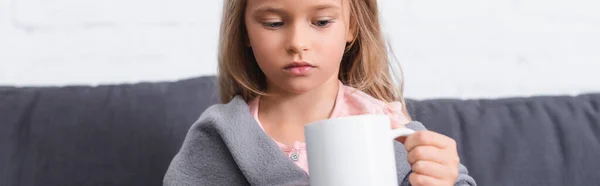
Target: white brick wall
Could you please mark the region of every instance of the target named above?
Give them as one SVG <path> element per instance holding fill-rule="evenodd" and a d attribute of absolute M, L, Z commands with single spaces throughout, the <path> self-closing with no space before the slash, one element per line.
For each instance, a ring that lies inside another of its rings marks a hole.
<path fill-rule="evenodd" d="M 600 1 L 596 0 L 380 0 L 385 31 L 405 72 L 407 96 L 414 98 L 455 97 L 462 98 L 522 96 L 558 94 L 576 94 L 586 92 L 600 92 L 600 10 Z M 0 84 L 25 86 L 30 85 L 44 85 L 97 84 L 173 80 L 216 73 L 216 49 L 221 5 L 222 1 L 176 0 L 104 0 L 100 1 L 64 0 L 47 1 L 39 0 L 0 0 Z"/>
<path fill-rule="evenodd" d="M 42 0 L 13 0 L 9 5 L 9 0 L 0 0 L 0 84 L 37 85 L 94 84 L 147 81 L 171 80 L 200 75 L 216 73 L 216 50 L 221 1 L 176 0 L 103 0 L 99 1 L 59 0 L 50 2 Z"/>

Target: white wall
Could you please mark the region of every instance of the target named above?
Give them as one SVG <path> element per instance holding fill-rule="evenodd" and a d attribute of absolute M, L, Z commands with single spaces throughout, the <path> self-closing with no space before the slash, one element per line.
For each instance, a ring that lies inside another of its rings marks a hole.
<path fill-rule="evenodd" d="M 594 0 L 380 0 L 385 31 L 405 72 L 407 96 L 413 98 L 435 98 L 442 97 L 479 98 L 600 92 L 600 5 L 600 1 Z M 212 75 L 216 73 L 216 49 L 222 1 L 208 0 L 104 0 L 100 1 L 68 0 L 45 1 L 41 0 L 0 0 L 0 84 L 17 86 L 128 83 L 144 81 L 157 81 L 174 80 L 202 75 Z"/>

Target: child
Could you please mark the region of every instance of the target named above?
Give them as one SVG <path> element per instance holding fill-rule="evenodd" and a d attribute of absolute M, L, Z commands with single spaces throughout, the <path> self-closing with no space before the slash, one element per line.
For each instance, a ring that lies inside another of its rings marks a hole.
<path fill-rule="evenodd" d="M 401 90 L 393 81 L 386 47 L 381 35 L 376 0 L 225 0 L 220 39 L 218 74 L 222 104 L 213 106 L 206 110 L 191 128 L 180 151 L 173 160 L 164 178 L 164 185 L 308 185 L 309 172 L 304 144 L 304 125 L 316 121 L 331 118 L 363 114 L 385 114 L 391 117 L 392 128 L 407 127 L 421 131 L 400 140 L 395 144 L 396 152 L 398 181 L 403 185 L 475 185 L 474 180 L 467 175 L 467 170 L 459 162 L 455 141 L 443 135 L 426 130 L 417 122 L 411 122 L 405 108 Z"/>

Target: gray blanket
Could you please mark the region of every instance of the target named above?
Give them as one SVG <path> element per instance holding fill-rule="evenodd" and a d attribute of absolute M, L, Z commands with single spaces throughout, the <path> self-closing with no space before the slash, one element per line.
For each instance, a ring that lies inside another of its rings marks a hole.
<path fill-rule="evenodd" d="M 303 170 L 288 159 L 275 143 L 259 126 L 250 114 L 247 104 L 239 95 L 233 99 L 230 103 L 214 105 L 207 109 L 193 125 L 189 130 L 181 149 L 172 161 L 163 181 L 163 185 L 226 185 L 230 186 L 237 185 L 308 185 L 309 177 Z M 410 167 L 406 159 L 407 152 L 401 143 L 395 142 L 395 149 L 398 184 L 403 185 L 409 185 L 408 176 L 411 172 Z M 460 174 L 455 185 L 476 185 L 474 180 L 469 176 L 465 167 L 461 165 L 459 169 Z M 412 122 L 406 127 L 416 130 L 426 130 L 419 122 Z"/>

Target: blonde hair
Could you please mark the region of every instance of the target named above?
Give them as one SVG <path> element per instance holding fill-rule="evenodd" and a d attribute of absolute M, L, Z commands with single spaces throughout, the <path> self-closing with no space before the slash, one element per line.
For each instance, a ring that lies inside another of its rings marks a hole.
<path fill-rule="evenodd" d="M 343 84 L 356 88 L 380 100 L 387 102 L 400 101 L 404 107 L 403 112 L 408 116 L 403 98 L 403 83 L 400 78 L 397 86 L 394 82 L 394 72 L 390 72 L 391 64 L 386 45 L 381 32 L 377 4 L 377 0 L 350 0 L 350 28 L 354 28 L 355 40 L 348 44 L 340 65 L 339 78 Z M 256 63 L 252 50 L 247 46 L 246 41 L 248 41 L 244 17 L 247 0 L 225 0 L 224 3 L 220 36 L 218 60 L 218 77 L 221 102 L 226 103 L 232 100 L 234 96 L 241 95 L 245 101 L 249 101 L 259 95 L 266 95 L 266 77 Z M 397 72 L 402 73 L 401 69 Z"/>

